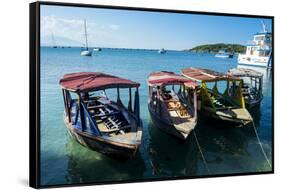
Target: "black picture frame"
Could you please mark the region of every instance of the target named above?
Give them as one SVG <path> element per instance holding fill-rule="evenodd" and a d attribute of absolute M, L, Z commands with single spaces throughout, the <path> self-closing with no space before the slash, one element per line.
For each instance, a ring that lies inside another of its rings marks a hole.
<path fill-rule="evenodd" d="M 100 8 L 107 9 L 130 10 L 139 11 L 160 12 L 167 13 L 182 13 L 200 15 L 205 15 L 228 16 L 234 17 L 259 18 L 272 19 L 272 91 L 272 171 L 264 172 L 234 173 L 236 174 L 220 174 L 204 176 L 188 177 L 168 177 L 156 179 L 129 180 L 119 181 L 114 181 L 106 182 L 106 184 L 116 184 L 124 183 L 156 181 L 178 180 L 182 179 L 205 178 L 236 176 L 254 175 L 265 174 L 273 174 L 275 169 L 274 164 L 274 98 L 274 16 L 256 15 L 226 13 L 212 12 L 206 12 L 182 10 L 154 9 L 156 8 L 127 7 L 123 6 L 99 5 L 90 4 L 70 3 L 51 2 L 43 1 L 40 1 L 29 4 L 29 37 L 30 41 L 29 46 L 29 57 L 30 61 L 29 68 L 29 136 L 29 185 L 34 188 L 45 188 L 62 187 L 77 186 L 94 185 L 105 184 L 100 182 L 54 185 L 41 186 L 40 181 L 40 5 L 50 5 L 72 7 Z"/>

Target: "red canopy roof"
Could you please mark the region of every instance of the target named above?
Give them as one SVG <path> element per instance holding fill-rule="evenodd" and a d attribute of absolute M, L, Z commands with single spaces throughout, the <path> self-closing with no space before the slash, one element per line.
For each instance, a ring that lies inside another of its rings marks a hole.
<path fill-rule="evenodd" d="M 232 79 L 235 80 L 239 80 L 239 78 L 230 76 L 226 74 L 210 70 L 206 69 L 196 68 L 189 67 L 191 68 L 182 69 L 182 71 L 181 71 L 184 76 L 192 80 L 198 81 L 200 82 L 205 81 L 209 81 L 226 80 Z"/>
<path fill-rule="evenodd" d="M 126 79 L 102 73 L 96 72 L 81 72 L 77 73 L 72 73 L 64 75 L 62 79 L 59 82 L 62 88 L 72 91 L 77 92 L 84 92 L 101 90 L 109 88 L 122 88 L 139 87 L 140 85 L 139 83 Z"/>
<path fill-rule="evenodd" d="M 154 72 L 149 75 L 148 80 L 148 84 L 151 86 L 157 86 L 173 84 L 183 84 L 186 86 L 191 88 L 195 88 L 197 85 L 195 82 L 182 76 L 176 74 L 172 72 L 162 71 L 160 72 Z"/>

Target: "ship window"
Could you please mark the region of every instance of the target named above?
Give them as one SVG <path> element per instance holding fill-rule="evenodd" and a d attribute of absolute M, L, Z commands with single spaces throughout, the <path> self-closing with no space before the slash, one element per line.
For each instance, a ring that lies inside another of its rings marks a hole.
<path fill-rule="evenodd" d="M 256 41 L 260 41 L 264 39 L 264 36 L 256 36 L 255 39 Z"/>

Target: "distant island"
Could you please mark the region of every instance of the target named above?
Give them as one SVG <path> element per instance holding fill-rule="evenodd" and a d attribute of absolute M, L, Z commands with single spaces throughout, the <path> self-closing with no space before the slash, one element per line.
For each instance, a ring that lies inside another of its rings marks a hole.
<path fill-rule="evenodd" d="M 219 43 L 217 44 L 211 44 L 201 45 L 191 48 L 193 49 L 185 50 L 186 51 L 198 52 L 213 53 L 217 53 L 219 50 L 224 49 L 228 51 L 228 52 L 235 53 L 243 53 L 246 49 L 246 47 L 242 45 L 238 44 L 229 44 Z"/>

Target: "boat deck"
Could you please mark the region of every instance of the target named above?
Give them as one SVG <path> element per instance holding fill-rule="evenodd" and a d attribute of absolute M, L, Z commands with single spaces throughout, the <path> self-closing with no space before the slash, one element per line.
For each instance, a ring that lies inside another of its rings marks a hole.
<path fill-rule="evenodd" d="M 125 112 L 124 108 L 118 107 L 117 105 L 110 103 L 112 104 L 104 104 L 96 100 L 92 100 L 87 102 L 87 107 L 89 112 L 95 121 L 101 133 L 108 136 L 113 137 L 117 137 L 117 136 L 121 138 L 131 139 L 135 138 L 137 131 L 137 127 L 130 115 L 123 113 Z"/>
<path fill-rule="evenodd" d="M 171 98 L 164 100 L 164 102 L 167 108 L 169 115 L 170 115 L 170 119 L 176 129 L 180 131 L 180 132 L 187 133 L 187 134 L 194 129 L 195 125 L 195 120 L 193 117 L 193 113 L 189 108 L 184 106 L 182 102 L 177 98 L 172 96 L 169 97 Z"/>
<path fill-rule="evenodd" d="M 218 109 L 224 109 L 235 108 L 238 106 L 236 106 L 232 103 L 226 99 L 227 98 L 219 94 L 214 93 L 212 90 L 208 90 L 209 96 L 210 94 L 210 99 L 217 110 Z"/>

